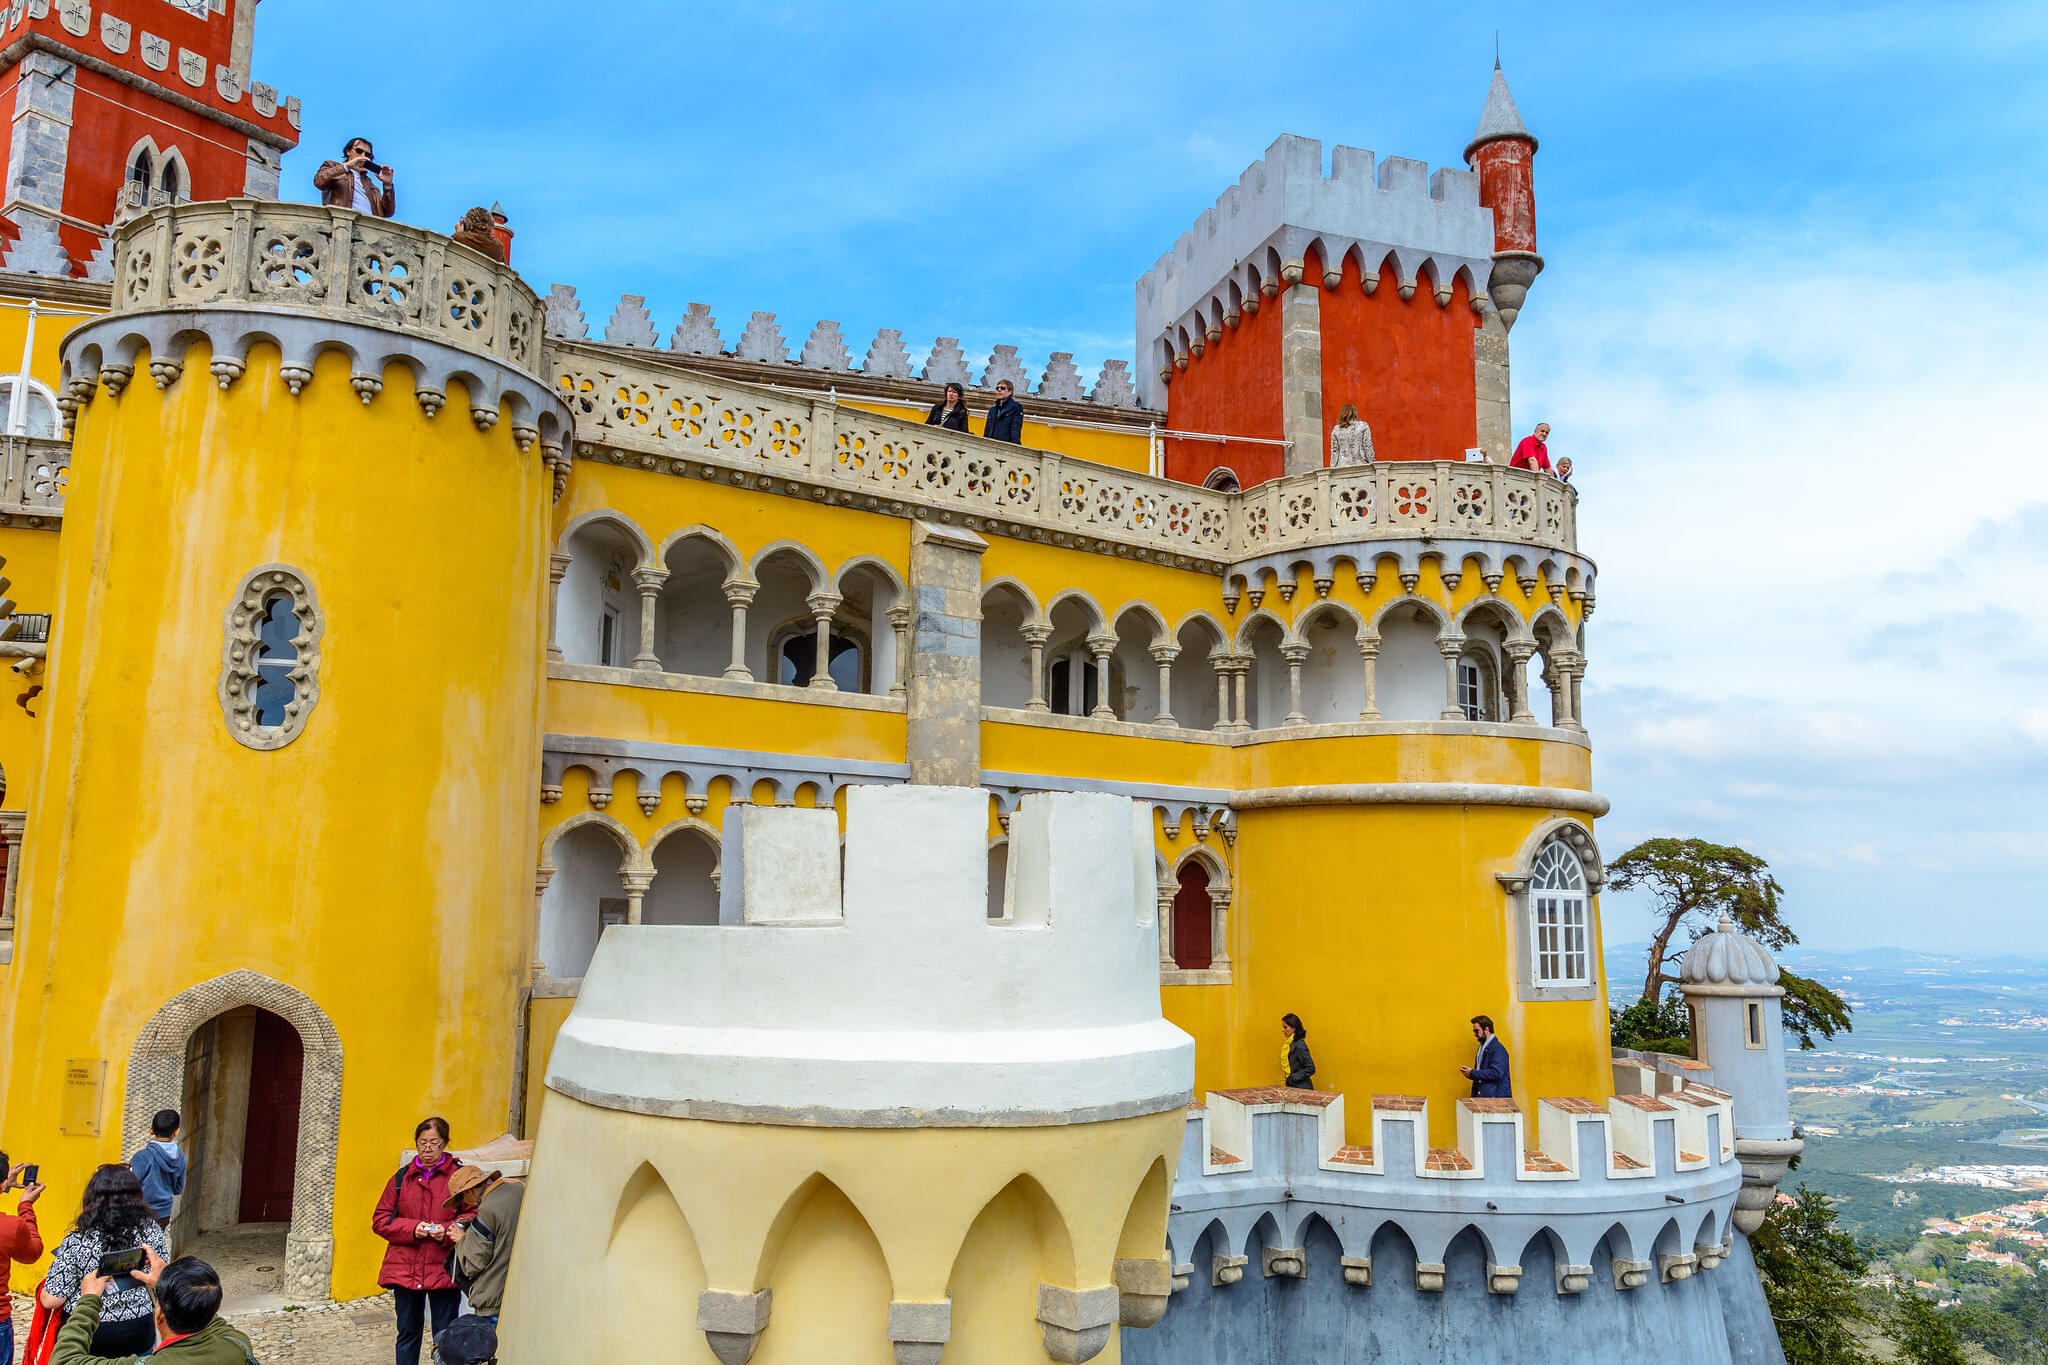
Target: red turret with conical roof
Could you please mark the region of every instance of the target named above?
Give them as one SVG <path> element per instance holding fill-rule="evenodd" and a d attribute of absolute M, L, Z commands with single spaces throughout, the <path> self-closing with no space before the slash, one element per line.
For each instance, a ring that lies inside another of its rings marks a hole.
<path fill-rule="evenodd" d="M 1481 204 L 1494 212 L 1495 252 L 1488 292 L 1507 327 L 1512 327 L 1531 283 L 1544 266 L 1537 249 L 1533 180 L 1533 160 L 1538 143 L 1522 122 L 1501 67 L 1497 63 L 1475 137 L 1465 148 L 1466 163 L 1479 175 Z"/>

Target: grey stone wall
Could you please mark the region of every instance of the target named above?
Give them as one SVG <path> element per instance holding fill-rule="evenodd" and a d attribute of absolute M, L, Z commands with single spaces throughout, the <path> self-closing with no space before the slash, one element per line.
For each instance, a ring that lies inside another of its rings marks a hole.
<path fill-rule="evenodd" d="M 8 162 L 6 199 L 22 201 L 56 213 L 61 211 L 76 86 L 74 65 L 48 53 L 37 51 L 22 57 L 12 118 L 14 132 Z"/>
<path fill-rule="evenodd" d="M 920 522 L 913 530 L 910 564 L 910 588 L 915 612 L 906 699 L 908 718 L 907 756 L 912 784 L 980 786 L 980 558 L 988 543 L 972 532 Z"/>
<path fill-rule="evenodd" d="M 1510 395 L 1510 358 L 1509 335 L 1497 312 L 1489 308 L 1474 341 L 1477 443 L 1495 463 L 1505 463 L 1512 457 L 1513 445 Z"/>
<path fill-rule="evenodd" d="M 1285 455 L 1285 473 L 1294 474 L 1321 469 L 1325 463 L 1325 433 L 1323 425 L 1319 286 L 1306 282 L 1286 288 L 1281 297 L 1281 352 L 1283 399 L 1283 436 L 1293 443 Z"/>

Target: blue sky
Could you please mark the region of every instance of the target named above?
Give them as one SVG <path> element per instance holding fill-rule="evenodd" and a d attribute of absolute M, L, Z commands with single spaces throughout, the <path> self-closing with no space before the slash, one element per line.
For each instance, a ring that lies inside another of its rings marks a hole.
<path fill-rule="evenodd" d="M 1580 468 L 1582 545 L 1602 566 L 1586 700 L 1610 857 L 1652 832 L 1744 843 L 1772 859 L 1807 943 L 1832 950 L 1883 944 L 2047 955 L 2048 793 L 2048 479 L 2039 415 L 2048 377 L 2039 300 L 2048 200 L 2048 7 L 2034 5 L 982 7 L 967 9 L 358 1 L 345 7 L 270 3 L 259 17 L 255 76 L 305 100 L 305 148 L 286 159 L 287 196 L 309 198 L 313 167 L 359 131 L 398 169 L 402 217 L 445 231 L 471 203 L 505 202 L 529 280 L 576 285 L 595 332 L 623 292 L 643 294 L 664 337 L 692 300 L 710 304 L 730 345 L 754 309 L 774 312 L 793 351 L 820 317 L 838 321 L 857 355 L 880 327 L 900 327 L 915 360 L 943 333 L 979 362 L 997 342 L 1017 343 L 1035 376 L 1051 350 L 1073 351 L 1084 374 L 1131 351 L 1133 282 L 1281 132 L 1456 165 L 1486 92 L 1496 30 L 1522 115 L 1536 136 L 1540 245 L 1549 263 L 1514 331 L 1516 428 L 1546 417 Z M 1610 897 L 1609 940 L 1641 938 L 1641 909 Z"/>

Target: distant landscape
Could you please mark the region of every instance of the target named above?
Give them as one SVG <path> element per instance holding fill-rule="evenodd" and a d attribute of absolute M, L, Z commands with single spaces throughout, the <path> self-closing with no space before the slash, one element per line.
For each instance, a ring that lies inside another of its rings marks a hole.
<path fill-rule="evenodd" d="M 1854 1030 L 1807 1052 L 1787 1053 L 1793 1115 L 1808 1140 L 1805 1154 L 1785 1185 L 1805 1184 L 1828 1194 L 1841 1224 L 1874 1254 L 1873 1279 L 1911 1282 L 1943 1302 L 1979 1303 L 2015 1281 L 2048 1274 L 2048 958 L 2013 956 L 1975 958 L 1891 949 L 1830 953 L 1794 950 L 1784 954 L 1785 966 L 1840 990 L 1854 1005 Z M 1619 944 L 1609 951 L 1610 977 L 1622 1002 L 1642 972 L 1643 948 Z"/>

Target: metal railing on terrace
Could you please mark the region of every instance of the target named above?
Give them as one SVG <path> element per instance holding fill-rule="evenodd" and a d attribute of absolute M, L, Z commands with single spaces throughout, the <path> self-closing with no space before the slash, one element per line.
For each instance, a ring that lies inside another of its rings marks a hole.
<path fill-rule="evenodd" d="M 641 467 L 709 477 L 739 475 L 843 493 L 853 505 L 920 506 L 1009 534 L 1097 539 L 1167 557 L 1226 564 L 1293 547 L 1438 537 L 1514 543 L 1575 554 L 1575 491 L 1551 476 L 1489 463 L 1405 461 L 1313 471 L 1268 482 L 1243 493 L 1225 493 L 839 405 L 826 394 L 808 398 L 672 366 L 632 362 L 608 349 L 551 341 L 545 361 L 576 418 L 578 444 L 607 447 Z"/>

